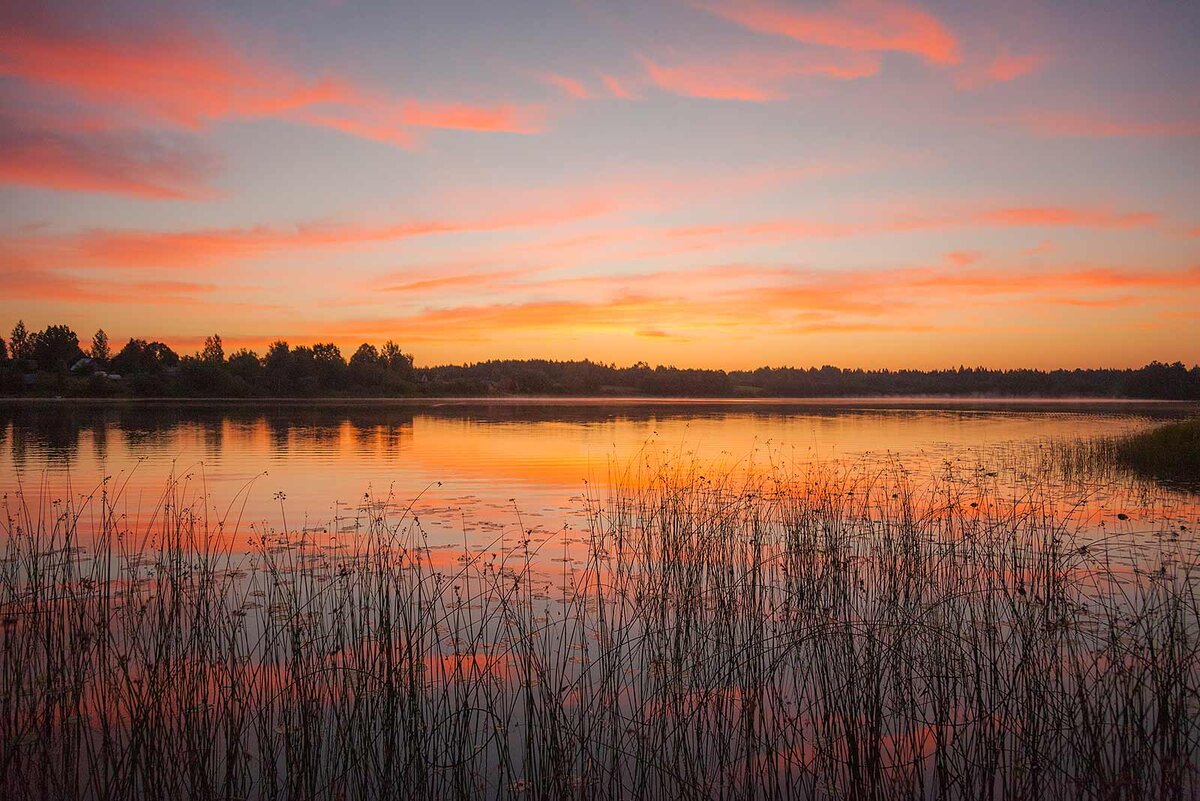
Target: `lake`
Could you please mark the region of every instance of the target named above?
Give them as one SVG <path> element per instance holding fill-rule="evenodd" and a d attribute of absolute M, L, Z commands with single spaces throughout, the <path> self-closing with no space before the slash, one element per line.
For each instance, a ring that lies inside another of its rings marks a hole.
<path fill-rule="evenodd" d="M 1081 443 L 1138 431 L 1196 412 L 1194 406 L 1164 403 L 887 400 L 728 402 L 605 399 L 251 404 L 50 402 L 0 405 L 0 485 L 5 507 L 0 575 L 3 789 L 63 798 L 102 798 L 112 786 L 134 796 L 374 798 L 403 786 L 426 798 L 620 797 L 883 798 L 1095 797 L 1121 785 L 1134 797 L 1190 798 L 1200 791 L 1200 496 L 1077 457 Z"/>
<path fill-rule="evenodd" d="M 717 469 L 785 464 L 790 471 L 821 460 L 863 464 L 895 459 L 922 470 L 948 460 L 1017 462 L 1051 442 L 1066 442 L 1135 431 L 1187 414 L 1187 404 L 1129 402 L 946 401 L 921 399 L 736 402 L 573 399 L 417 402 L 285 402 L 268 406 L 153 403 L 88 404 L 71 402 L 0 405 L 0 491 L 13 492 L 18 481 L 54 496 L 91 494 L 104 476 L 121 488 L 129 515 L 152 511 L 169 476 L 190 477 L 191 490 L 207 495 L 209 507 L 222 514 L 234 500 L 244 522 L 275 519 L 281 510 L 277 492 L 286 496 L 286 512 L 310 526 L 322 526 L 369 494 L 453 515 L 460 529 L 462 516 L 504 521 L 514 511 L 556 521 L 587 488 L 601 492 L 611 472 L 647 456 L 699 462 Z"/>

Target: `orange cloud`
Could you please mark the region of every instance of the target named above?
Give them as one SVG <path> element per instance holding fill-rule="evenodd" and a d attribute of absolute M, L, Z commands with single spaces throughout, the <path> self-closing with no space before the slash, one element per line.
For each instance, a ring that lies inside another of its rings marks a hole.
<path fill-rule="evenodd" d="M 207 283 L 168 280 L 142 281 L 99 280 L 87 279 L 61 272 L 24 269 L 3 269 L 0 273 L 7 297 L 27 300 L 87 304 L 169 304 L 206 305 L 215 301 L 209 296 L 229 288 Z M 275 307 L 242 301 L 231 303 L 221 300 L 222 308 L 234 307 L 262 310 Z M 244 289 L 239 287 L 239 294 L 244 294 Z"/>
<path fill-rule="evenodd" d="M 960 61 L 958 40 L 936 17 L 918 8 L 893 0 L 843 0 L 819 9 L 807 10 L 768 0 L 735 0 L 728 3 L 700 3 L 701 7 L 749 30 L 794 39 L 806 43 L 856 51 L 910 53 L 936 65 L 952 65 Z"/>
<path fill-rule="evenodd" d="M 980 310 L 989 302 L 1009 307 L 1014 300 L 1050 305 L 1103 309 L 1117 307 L 1132 308 L 1165 299 L 1149 294 L 1162 291 L 1189 292 L 1200 290 L 1200 266 L 1180 270 L 1160 271 L 1088 267 L 1071 267 L 1045 271 L 986 268 L 961 269 L 951 262 L 946 266 L 842 271 L 798 271 L 791 281 L 726 296 L 725 303 L 752 304 L 758 314 L 767 315 L 794 330 L 831 332 L 840 328 L 866 332 L 883 325 L 899 330 L 917 330 L 913 327 L 946 328 L 952 321 L 931 322 L 930 312 L 969 308 Z M 1127 294 L 1117 297 L 1104 294 L 1119 290 Z M 1144 293 L 1133 297 L 1129 292 Z"/>
<path fill-rule="evenodd" d="M 1158 215 L 1146 212 L 1116 212 L 1100 209 L 1057 207 L 1010 207 L 984 212 L 976 217 L 976 221 L 983 224 L 1007 226 L 1049 227 L 1072 227 L 1102 229 L 1121 229 L 1151 226 L 1160 221 Z"/>
<path fill-rule="evenodd" d="M 409 312 L 384 311 L 377 316 L 321 318 L 299 321 L 289 314 L 285 329 L 254 340 L 257 345 L 283 334 L 290 339 L 330 339 L 349 348 L 360 342 L 395 337 L 398 331 L 425 354 L 476 348 L 479 358 L 506 352 L 545 356 L 547 346 L 560 357 L 587 355 L 586 348 L 600 347 L 638 359 L 643 353 L 636 342 L 653 340 L 672 353 L 704 342 L 763 341 L 781 347 L 780 337 L 890 334 L 901 335 L 1002 333 L 1028 309 L 1045 306 L 1067 308 L 1111 327 L 1111 309 L 1120 309 L 1131 325 L 1151 313 L 1156 320 L 1200 291 L 1200 265 L 1170 270 L 1072 265 L 1044 269 L 999 267 L 980 260 L 967 263 L 949 253 L 944 262 L 931 266 L 860 269 L 809 269 L 777 265 L 729 264 L 619 276 L 600 274 L 530 283 L 526 273 L 515 274 L 513 285 L 495 275 L 488 294 L 496 299 L 510 293 L 511 300 L 417 308 Z M 228 342 L 250 342 L 233 329 Z M 380 308 L 395 307 L 385 300 Z"/>
<path fill-rule="evenodd" d="M 1040 298 L 1039 302 L 1049 305 L 1068 306 L 1076 306 L 1086 308 L 1116 308 L 1129 307 L 1137 303 L 1137 298 L 1130 295 L 1103 298 L 1052 297 Z"/>
<path fill-rule="evenodd" d="M 762 102 L 787 98 L 787 82 L 798 77 L 815 76 L 844 80 L 871 77 L 879 72 L 879 58 L 872 54 L 862 53 L 818 57 L 792 53 L 771 54 L 755 52 L 730 55 L 706 61 L 665 66 L 646 58 L 640 59 L 650 80 L 660 88 L 682 96 L 724 100 Z"/>
<path fill-rule="evenodd" d="M 211 198 L 214 194 L 205 181 L 213 166 L 213 160 L 197 153 L 163 146 L 151 138 L 125 132 L 97 131 L 89 134 L 63 133 L 27 127 L 10 118 L 0 116 L 0 183 L 39 187 L 65 191 L 109 193 L 149 199 L 192 199 Z"/>
<path fill-rule="evenodd" d="M 596 276 L 607 291 L 588 290 L 581 298 L 557 298 L 424 309 L 405 316 L 333 322 L 330 334 L 347 337 L 378 337 L 401 329 L 411 341 L 486 341 L 501 330 L 514 337 L 555 331 L 575 335 L 586 332 L 684 340 L 697 332 L 716 331 L 816 333 L 925 332 L 954 329 L 959 324 L 950 319 L 935 321 L 928 316 L 931 309 L 983 308 L 990 297 L 1007 309 L 1017 297 L 1044 304 L 1103 309 L 1163 301 L 1153 295 L 1130 295 L 1134 292 L 1194 292 L 1200 289 L 1200 266 L 1179 270 L 1149 270 L 1083 266 L 1043 271 L 999 269 L 979 265 L 964 269 L 952 258 L 941 266 L 863 270 L 820 270 L 728 265 L 618 277 Z M 699 288 L 690 294 L 680 293 L 680 287 Z M 533 286 L 540 291 L 561 282 Z M 724 285 L 712 281 L 722 277 L 729 279 Z M 1103 295 L 1118 289 L 1122 296 Z"/>
<path fill-rule="evenodd" d="M 448 275 L 431 278 L 390 283 L 380 287 L 381 291 L 404 293 L 425 293 L 452 288 L 494 286 L 499 282 L 526 277 L 542 270 L 538 269 L 528 269 L 526 270 L 514 270 L 483 273 L 471 273 Z"/>

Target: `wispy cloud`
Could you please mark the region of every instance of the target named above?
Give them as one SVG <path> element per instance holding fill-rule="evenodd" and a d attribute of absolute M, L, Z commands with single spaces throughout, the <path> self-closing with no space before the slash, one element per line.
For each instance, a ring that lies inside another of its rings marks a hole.
<path fill-rule="evenodd" d="M 968 218 L 967 222 L 985 225 L 1034 227 L 1066 227 L 1100 229 L 1124 229 L 1153 226 L 1160 221 L 1159 215 L 1151 212 L 1135 211 L 1115 211 L 1104 208 L 1053 206 L 1013 206 L 982 211 Z"/>
<path fill-rule="evenodd" d="M 961 89 L 976 89 L 989 84 L 1005 83 L 1036 74 L 1050 62 L 1050 57 L 1044 53 L 1037 52 L 1017 53 L 1006 47 L 1000 49 L 998 53 L 988 61 L 966 66 L 957 74 L 956 85 Z"/>
<path fill-rule="evenodd" d="M 63 191 L 108 193 L 146 199 L 210 199 L 217 194 L 207 183 L 217 164 L 217 159 L 194 148 L 167 145 L 159 138 L 134 132 L 114 130 L 78 131 L 57 131 L 28 126 L 9 116 L 0 116 L 0 183 L 40 187 Z"/>
<path fill-rule="evenodd" d="M 857 171 L 857 164 L 815 164 L 742 170 L 680 178 L 653 174 L 607 177 L 523 190 L 520 205 L 513 205 L 511 191 L 496 193 L 484 187 L 465 188 L 441 197 L 443 204 L 461 209 L 455 214 L 379 222 L 313 221 L 292 225 L 235 226 L 173 230 L 126 228 L 98 228 L 72 233 L 34 232 L 7 236 L 0 245 L 5 255 L 38 265 L 132 268 L 203 267 L 214 269 L 229 262 L 263 258 L 286 251 L 347 250 L 438 235 L 468 235 L 518 229 L 550 231 L 562 226 L 608 217 L 676 208 L 718 199 L 725 200 L 811 178 Z M 569 247 L 585 242 L 590 233 L 573 233 Z"/>
<path fill-rule="evenodd" d="M 627 100 L 638 99 L 638 95 L 625 82 L 614 76 L 609 74 L 603 74 L 601 77 L 602 82 L 610 95 L 616 98 Z"/>
<path fill-rule="evenodd" d="M 929 211 L 918 209 L 898 209 L 850 220 L 794 218 L 689 225 L 660 229 L 663 239 L 695 247 L 707 242 L 720 247 L 730 247 L 743 244 L 808 239 L 839 239 L 953 228 L 1067 228 L 1114 231 L 1153 227 L 1161 222 L 1159 214 L 1143 211 L 1120 211 L 1104 207 L 1046 205 L 1024 206 L 997 205 L 989 207 L 940 209 Z"/>
<path fill-rule="evenodd" d="M 1200 292 L 1200 265 L 1171 271 L 1085 265 L 1066 265 L 1047 270 L 1014 269 L 978 262 L 964 268 L 961 260 L 948 256 L 943 264 L 879 269 L 827 270 L 736 264 L 638 274 L 624 277 L 604 276 L 605 290 L 598 292 L 582 278 L 573 288 L 580 294 L 483 304 L 478 303 L 425 308 L 400 316 L 347 319 L 334 324 L 338 336 L 369 337 L 400 329 L 416 341 L 451 343 L 486 339 L 500 329 L 513 336 L 538 335 L 574 336 L 584 332 L 620 333 L 643 338 L 682 339 L 716 332 L 861 333 L 891 331 L 924 332 L 954 330 L 960 323 L 944 312 L 962 308 L 1008 308 L 1015 302 L 1098 310 L 1161 305 L 1180 293 Z M 553 279 L 546 285 L 533 285 L 537 291 L 573 289 L 570 285 Z"/>
<path fill-rule="evenodd" d="M 1048 56 L 1036 53 L 1016 54 L 1004 49 L 994 58 L 985 72 L 992 81 L 1005 82 L 1036 73 L 1050 60 Z"/>
<path fill-rule="evenodd" d="M 797 78 L 816 76 L 839 80 L 850 80 L 873 76 L 879 72 L 879 57 L 869 53 L 828 54 L 756 51 L 722 55 L 721 57 L 682 62 L 668 65 L 643 57 L 641 61 L 649 80 L 659 88 L 682 96 L 724 100 L 759 102 L 784 99 L 789 95 L 790 84 Z"/>
<path fill-rule="evenodd" d="M 1162 119 L 1119 117 L 1087 112 L 1032 111 L 1018 115 L 1015 120 L 1028 131 L 1038 136 L 1072 138 L 1131 138 L 1135 137 L 1160 138 L 1195 137 L 1200 136 L 1200 117 L 1177 119 Z"/>
<path fill-rule="evenodd" d="M 182 280 L 131 280 L 106 276 L 80 276 L 65 271 L 0 267 L 0 279 L 5 287 L 6 297 L 26 301 L 51 302 L 78 305 L 100 304 L 122 306 L 145 304 L 197 307 L 218 307 L 224 309 L 267 311 L 277 309 L 279 305 L 248 300 L 249 288 Z"/>
<path fill-rule="evenodd" d="M 232 119 L 275 118 L 330 128 L 371 140 L 411 146 L 415 129 L 436 128 L 530 134 L 542 129 L 541 109 L 507 103 L 473 104 L 395 96 L 360 85 L 349 77 L 330 74 L 311 77 L 280 61 L 248 54 L 216 31 L 157 22 L 103 36 L 32 11 L 26 14 L 8 14 L 0 34 L 0 72 L 43 90 L 49 90 L 123 120 L 136 120 L 145 126 L 165 126 L 196 130 L 218 121 Z"/>
<path fill-rule="evenodd" d="M 811 44 L 856 51 L 909 53 L 939 66 L 957 64 L 960 60 L 959 40 L 937 17 L 917 7 L 893 0 L 843 0 L 817 8 L 799 7 L 769 0 L 733 0 L 729 2 L 697 2 L 701 8 L 753 31 L 792 39 Z"/>
<path fill-rule="evenodd" d="M 542 73 L 537 76 L 539 80 L 558 89 L 569 97 L 577 99 L 587 99 L 592 95 L 582 81 L 555 73 Z"/>
<path fill-rule="evenodd" d="M 584 198 L 575 204 L 552 207 L 532 207 L 471 218 L 421 219 L 378 224 L 318 222 L 289 226 L 263 226 L 164 231 L 129 229 L 95 229 L 76 234 L 9 236 L 0 251 L 40 265 L 70 264 L 79 266 L 129 268 L 205 267 L 212 269 L 232 261 L 266 257 L 280 252 L 335 248 L 345 249 L 451 233 L 467 234 L 556 225 L 588 219 L 612 211 L 604 202 Z"/>

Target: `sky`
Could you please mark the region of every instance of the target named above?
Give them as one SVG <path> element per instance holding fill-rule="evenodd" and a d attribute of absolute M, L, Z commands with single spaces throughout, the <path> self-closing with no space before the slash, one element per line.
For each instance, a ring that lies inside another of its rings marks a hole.
<path fill-rule="evenodd" d="M 216 332 L 233 348 L 333 341 L 348 355 L 361 343 L 394 339 L 423 365 L 505 358 L 553 358 L 735 369 L 767 365 L 867 367 L 1132 367 L 1151 361 L 1200 361 L 1200 3 L 912 3 L 889 0 L 566 0 L 539 2 L 32 3 L 0 1 L 0 337 L 21 317 L 31 329 L 67 322 L 86 340 L 101 326 L 118 345 L 130 337 L 162 340 L 187 354 Z"/>

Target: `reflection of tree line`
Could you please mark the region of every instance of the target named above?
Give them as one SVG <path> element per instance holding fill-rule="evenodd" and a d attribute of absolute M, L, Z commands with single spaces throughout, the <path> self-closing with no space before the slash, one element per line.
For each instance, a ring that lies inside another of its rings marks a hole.
<path fill-rule="evenodd" d="M 339 447 L 348 428 L 351 447 L 364 452 L 379 445 L 398 450 L 411 435 L 416 418 L 480 424 L 515 424 L 568 423 L 580 425 L 615 422 L 641 424 L 674 418 L 743 416 L 766 420 L 801 416 L 838 417 L 891 414 L 867 403 L 859 405 L 779 404 L 680 403 L 647 401 L 634 403 L 520 402 L 481 399 L 450 403 L 322 402 L 283 402 L 265 407 L 257 403 L 195 404 L 175 402 L 104 403 L 52 402 L 0 403 L 0 448 L 7 442 L 17 465 L 24 463 L 31 448 L 44 460 L 69 462 L 86 439 L 99 459 L 106 457 L 112 439 L 129 449 L 141 450 L 176 445 L 181 437 L 194 437 L 213 455 L 228 447 L 244 446 L 252 437 L 262 437 L 268 450 L 277 453 L 298 449 L 330 450 Z M 1171 411 L 1133 404 L 1120 406 L 1118 410 L 1152 416 L 1173 416 Z M 967 414 L 996 408 L 996 404 L 982 402 L 957 404 L 956 412 Z M 1073 410 L 1071 404 L 1046 406 L 1058 412 Z M 1022 404 L 1021 410 L 1032 411 L 1043 407 Z M 1094 411 L 1096 406 L 1080 405 L 1081 410 Z"/>
<path fill-rule="evenodd" d="M 835 397 L 916 395 L 1200 399 L 1200 366 L 1154 362 L 1137 369 L 1042 370 L 996 370 L 962 367 L 944 370 L 873 370 L 824 368 L 761 368 L 747 372 L 650 366 L 643 361 L 626 368 L 589 361 L 497 360 L 468 365 L 414 368 L 413 357 L 390 340 L 379 348 L 364 342 L 347 360 L 332 342 L 294 347 L 280 340 L 270 345 L 264 356 L 244 348 L 226 356 L 220 336 L 208 337 L 201 352 L 182 357 L 164 343 L 132 339 L 115 354 L 103 329 L 97 332 L 86 354 L 74 332 L 64 324 L 29 333 L 19 321 L 6 347 L 0 339 L 0 394 L 25 395 L 176 397 L 471 397 L 491 395 L 705 397 Z"/>
<path fill-rule="evenodd" d="M 106 457 L 111 441 L 117 437 L 127 449 L 142 449 L 173 444 L 178 436 L 191 430 L 208 453 L 218 453 L 228 445 L 225 438 L 232 433 L 236 439 L 249 438 L 262 431 L 271 451 L 280 452 L 299 446 L 321 449 L 338 446 L 348 425 L 355 448 L 370 449 L 381 435 L 387 448 L 400 448 L 412 432 L 413 410 L 374 408 L 351 409 L 330 407 L 290 406 L 264 410 L 260 407 L 212 407 L 147 404 L 128 405 L 44 404 L 0 404 L 0 446 L 7 440 L 15 464 L 22 467 L 32 451 L 48 462 L 72 460 L 84 442 L 89 440 L 98 460 Z"/>

